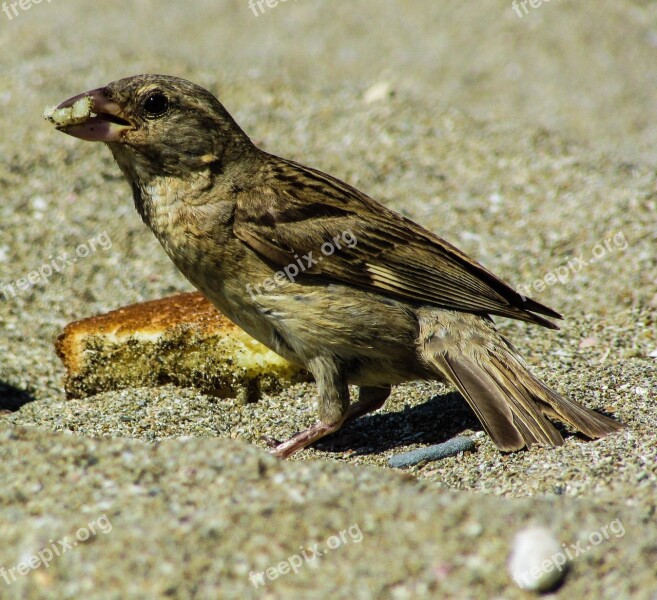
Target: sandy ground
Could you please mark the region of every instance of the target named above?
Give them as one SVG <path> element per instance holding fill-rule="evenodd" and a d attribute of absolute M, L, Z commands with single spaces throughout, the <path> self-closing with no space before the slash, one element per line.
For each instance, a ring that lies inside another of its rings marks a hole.
<path fill-rule="evenodd" d="M 547 1 L 519 17 L 509 2 L 430 2 L 288 0 L 255 16 L 245 1 L 107 3 L 55 0 L 0 13 L 0 231 L 0 281 L 9 285 L 48 265 L 78 259 L 49 278 L 0 302 L 0 539 L 0 598 L 525 598 L 504 566 L 516 531 L 530 524 L 547 524 L 564 548 L 582 545 L 556 598 L 657 598 L 657 415 L 657 196 L 656 192 L 657 4 L 638 1 Z M 269 458 L 258 438 L 289 435 L 314 420 L 312 384 L 300 384 L 251 406 L 207 397 L 185 388 L 136 389 L 67 402 L 52 340 L 68 321 L 189 288 L 134 212 L 130 193 L 107 149 L 60 135 L 39 118 L 45 105 L 137 72 L 163 72 L 189 78 L 216 92 L 247 132 L 264 148 L 333 173 L 448 239 L 510 282 L 568 316 L 558 333 L 498 320 L 538 375 L 567 396 L 614 415 L 629 426 L 626 432 L 593 443 L 571 434 L 563 447 L 501 455 L 456 393 L 437 384 L 401 385 L 383 409 L 285 463 Z M 386 467 L 389 456 L 465 433 L 476 435 L 476 451 L 399 473 Z M 259 583 L 250 577 L 318 544 L 326 555 Z M 53 547 L 51 565 L 16 569 Z M 107 241 L 83 257 L 91 238 Z"/>

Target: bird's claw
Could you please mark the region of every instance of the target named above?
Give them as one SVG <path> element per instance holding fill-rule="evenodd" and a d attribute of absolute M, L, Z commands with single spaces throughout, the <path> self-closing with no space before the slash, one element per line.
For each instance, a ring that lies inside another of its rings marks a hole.
<path fill-rule="evenodd" d="M 260 436 L 261 441 L 264 441 L 265 443 L 270 449 L 274 449 L 282 443 L 278 440 L 270 436 L 265 435 L 261 435 L 263 436 Z"/>

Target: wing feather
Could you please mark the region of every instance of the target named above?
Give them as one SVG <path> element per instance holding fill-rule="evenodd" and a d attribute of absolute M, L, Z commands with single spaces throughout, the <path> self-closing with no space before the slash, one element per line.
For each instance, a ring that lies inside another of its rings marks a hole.
<path fill-rule="evenodd" d="M 264 258 L 281 268 L 310 253 L 321 260 L 309 266 L 304 273 L 310 275 L 318 275 L 410 301 L 481 314 L 495 314 L 537 323 L 554 329 L 556 325 L 538 315 L 561 318 L 557 312 L 533 300 L 522 296 L 492 273 L 450 244 L 413 222 L 381 205 L 345 183 L 323 173 L 286 160 L 271 156 L 268 168 L 269 183 L 241 192 L 237 199 L 233 228 L 235 235 Z M 327 243 L 334 244 L 335 251 L 329 256 L 321 256 L 321 247 Z M 347 244 L 344 235 L 348 232 L 355 243 Z"/>

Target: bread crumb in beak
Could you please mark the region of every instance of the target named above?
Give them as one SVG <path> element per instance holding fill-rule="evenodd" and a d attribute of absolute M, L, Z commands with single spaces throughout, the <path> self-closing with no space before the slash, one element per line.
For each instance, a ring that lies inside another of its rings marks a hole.
<path fill-rule="evenodd" d="M 63 108 L 57 108 L 57 106 L 48 107 L 44 110 L 43 117 L 59 127 L 74 125 L 85 122 L 90 116 L 95 116 L 91 109 L 92 107 L 92 100 L 90 96 L 85 96 L 75 102 L 72 106 Z"/>

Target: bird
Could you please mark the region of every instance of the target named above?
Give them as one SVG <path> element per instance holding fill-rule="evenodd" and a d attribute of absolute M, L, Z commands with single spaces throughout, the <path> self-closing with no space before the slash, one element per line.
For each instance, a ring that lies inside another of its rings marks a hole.
<path fill-rule="evenodd" d="M 262 344 L 311 373 L 317 385 L 317 422 L 284 441 L 268 439 L 271 453 L 284 459 L 342 427 L 345 423 L 382 407 L 395 385 L 418 380 L 444 382 L 457 388 L 499 450 L 509 452 L 536 446 L 554 447 L 565 443 L 552 418 L 563 422 L 594 439 L 624 428 L 623 424 L 561 395 L 535 376 L 509 341 L 497 329 L 492 317 L 506 317 L 556 330 L 560 313 L 519 293 L 493 273 L 442 238 L 335 177 L 257 148 L 213 93 L 189 81 L 168 75 L 144 74 L 121 79 L 65 100 L 46 115 L 60 131 L 83 140 L 105 142 L 131 188 L 135 207 L 180 272 L 226 316 Z M 352 403 L 348 385 L 358 386 L 358 396 Z"/>

